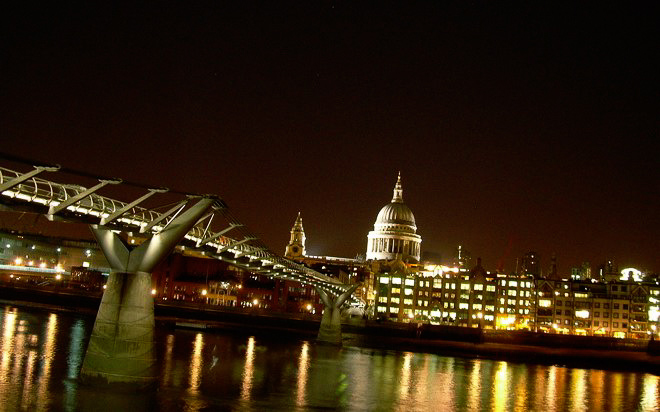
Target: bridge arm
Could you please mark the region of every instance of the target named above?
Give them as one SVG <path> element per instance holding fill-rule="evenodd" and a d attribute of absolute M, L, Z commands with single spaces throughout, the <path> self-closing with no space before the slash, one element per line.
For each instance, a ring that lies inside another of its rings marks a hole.
<path fill-rule="evenodd" d="M 11 180 L 0 185 L 0 194 L 6 190 L 10 189 L 31 178 L 44 171 L 54 172 L 61 168 L 58 166 L 46 167 L 48 166 L 35 166 L 35 169 L 29 172 L 23 174 Z"/>

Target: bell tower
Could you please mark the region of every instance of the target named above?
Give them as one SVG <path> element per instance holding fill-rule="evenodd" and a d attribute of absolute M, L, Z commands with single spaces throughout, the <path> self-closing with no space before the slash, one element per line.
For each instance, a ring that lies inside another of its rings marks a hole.
<path fill-rule="evenodd" d="M 285 257 L 293 259 L 298 258 L 305 256 L 305 241 L 306 239 L 301 216 L 299 212 L 295 222 L 290 232 L 290 240 L 286 248 L 285 253 Z"/>

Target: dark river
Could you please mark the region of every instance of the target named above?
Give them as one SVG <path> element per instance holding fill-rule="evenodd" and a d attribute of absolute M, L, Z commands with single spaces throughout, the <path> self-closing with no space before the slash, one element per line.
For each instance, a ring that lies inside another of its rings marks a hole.
<path fill-rule="evenodd" d="M 169 411 L 276 410 L 289 411 L 320 410 L 375 411 L 566 411 L 659 411 L 660 377 L 642 373 L 570 368 L 453 357 L 419 353 L 373 350 L 353 347 L 335 348 L 318 346 L 312 341 L 270 337 L 266 338 L 184 330 L 158 330 L 157 335 L 161 371 L 158 389 L 148 393 L 122 394 L 80 385 L 77 379 L 94 319 L 88 316 L 6 306 L 0 308 L 2 354 L 0 361 L 0 411 L 129 411 L 156 410 Z"/>

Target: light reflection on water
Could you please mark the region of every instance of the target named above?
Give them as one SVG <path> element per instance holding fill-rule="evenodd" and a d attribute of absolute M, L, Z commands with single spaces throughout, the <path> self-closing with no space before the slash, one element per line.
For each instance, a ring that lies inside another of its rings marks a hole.
<path fill-rule="evenodd" d="M 397 410 L 542 411 L 584 410 L 595 411 L 624 410 L 657 411 L 660 407 L 660 377 L 648 374 L 581 369 L 440 356 L 430 354 L 321 346 L 313 342 L 275 337 L 244 337 L 186 330 L 158 330 L 156 334 L 161 367 L 158 391 L 139 394 L 120 394 L 78 384 L 78 375 L 94 319 L 71 314 L 58 314 L 5 307 L 0 309 L 1 328 L 0 333 L 0 410 L 66 411 L 91 410 L 95 412 L 129 410 L 197 411 L 210 410 L 307 410 L 320 408 L 334 410 Z"/>
<path fill-rule="evenodd" d="M 303 407 L 306 402 L 306 398 L 305 389 L 307 385 L 308 374 L 309 364 L 309 342 L 303 342 L 298 362 L 298 370 L 296 390 L 296 407 Z"/>

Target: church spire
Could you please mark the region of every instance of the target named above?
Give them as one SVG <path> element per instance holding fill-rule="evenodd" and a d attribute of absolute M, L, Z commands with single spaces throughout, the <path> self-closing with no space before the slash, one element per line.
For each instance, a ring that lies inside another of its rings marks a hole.
<path fill-rule="evenodd" d="M 402 192 L 401 177 L 400 172 L 399 170 L 397 181 L 394 188 L 393 193 L 392 203 L 403 203 Z"/>
<path fill-rule="evenodd" d="M 294 224 L 290 232 L 290 240 L 285 250 L 285 257 L 290 258 L 300 258 L 306 254 L 305 247 L 305 242 L 306 238 L 303 226 L 302 219 L 300 212 L 299 211 Z"/>

